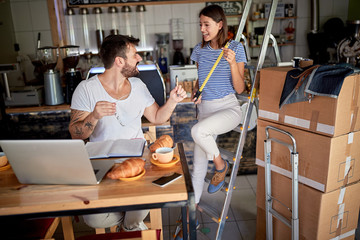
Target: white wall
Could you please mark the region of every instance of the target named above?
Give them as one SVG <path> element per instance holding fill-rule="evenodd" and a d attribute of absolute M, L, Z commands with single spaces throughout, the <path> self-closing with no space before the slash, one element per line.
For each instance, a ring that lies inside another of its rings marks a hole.
<path fill-rule="evenodd" d="M 146 5 L 145 20 L 148 41 L 150 45 L 154 47 L 156 42 L 155 33 L 170 32 L 170 19 L 175 18 L 184 18 L 184 44 L 183 53 L 186 58 L 188 56 L 192 47 L 201 40 L 201 34 L 199 30 L 198 17 L 198 13 L 205 5 L 205 3 L 192 3 L 188 4 Z M 16 40 L 20 45 L 20 52 L 26 54 L 35 53 L 37 33 L 41 33 L 41 46 L 52 45 L 50 26 L 46 0 L 10 0 L 15 32 Z M 296 44 L 295 51 L 291 50 L 282 49 L 282 54 L 285 60 L 291 59 L 293 55 L 307 57 L 308 53 L 307 41 L 306 37 L 310 29 L 310 0 L 297 0 L 296 12 L 298 17 L 296 20 Z M 347 17 L 348 7 L 348 0 L 320 0 L 320 24 L 322 25 L 329 19 L 333 17 L 339 17 L 345 22 Z M 83 46 L 83 37 L 80 16 L 76 8 L 76 16 L 78 23 L 77 33 L 76 35 L 80 46 Z M 109 34 L 110 24 L 107 8 L 103 8 L 103 19 L 105 35 Z M 95 25 L 94 20 L 91 21 L 91 43 L 94 53 L 96 50 Z M 132 8 L 132 16 L 131 20 L 132 26 L 132 30 L 135 34 L 138 24 L 134 5 Z M 121 24 L 120 33 L 126 33 L 123 22 L 120 18 Z M 271 2 L 266 0 L 253 1 L 256 2 Z M 287 1 L 283 0 L 278 2 L 294 2 L 291 0 Z"/>
<path fill-rule="evenodd" d="M 20 53 L 25 54 L 35 54 L 36 45 L 38 32 L 42 33 L 41 34 L 41 46 L 52 46 L 52 41 L 47 4 L 47 0 L 10 0 L 11 4 L 11 10 L 13 19 L 16 42 L 20 44 Z"/>

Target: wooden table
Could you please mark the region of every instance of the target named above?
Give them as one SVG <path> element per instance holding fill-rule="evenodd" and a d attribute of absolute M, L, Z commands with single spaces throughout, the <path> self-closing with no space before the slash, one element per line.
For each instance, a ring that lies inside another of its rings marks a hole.
<path fill-rule="evenodd" d="M 196 239 L 195 214 L 195 205 L 194 194 L 189 171 L 186 160 L 182 143 L 178 143 L 177 149 L 180 156 L 180 161 L 172 167 L 166 168 L 161 168 L 152 164 L 149 159 L 151 155 L 148 149 L 146 148 L 143 155 L 146 159 L 146 163 L 145 168 L 146 172 L 143 177 L 135 181 L 126 182 L 104 178 L 100 184 L 83 186 L 75 185 L 24 185 L 19 183 L 16 177 L 11 169 L 0 172 L 0 219 L 12 216 L 39 217 L 70 216 L 94 213 L 123 211 L 145 209 L 169 207 L 182 207 L 183 221 L 186 225 L 186 208 L 189 207 L 190 225 L 190 235 L 191 239 Z M 164 175 L 167 175 L 173 172 L 183 173 L 183 177 L 163 188 L 153 185 L 152 181 Z M 188 234 L 184 231 L 184 235 Z M 187 239 L 185 235 L 183 239 Z"/>

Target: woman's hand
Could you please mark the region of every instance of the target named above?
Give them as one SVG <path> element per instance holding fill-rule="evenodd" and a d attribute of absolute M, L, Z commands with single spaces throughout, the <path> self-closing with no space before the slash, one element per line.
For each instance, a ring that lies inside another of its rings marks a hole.
<path fill-rule="evenodd" d="M 223 48 L 223 57 L 230 65 L 235 64 L 236 64 L 235 53 L 234 51 L 228 48 Z"/>
<path fill-rule="evenodd" d="M 200 104 L 201 102 L 202 95 L 201 95 L 195 100 L 194 98 L 197 91 L 197 89 L 194 89 L 191 96 L 192 102 L 194 102 L 194 104 Z"/>

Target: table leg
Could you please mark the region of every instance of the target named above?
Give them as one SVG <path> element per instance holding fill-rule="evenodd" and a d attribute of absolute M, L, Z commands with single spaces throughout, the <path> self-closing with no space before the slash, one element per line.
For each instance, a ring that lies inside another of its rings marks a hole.
<path fill-rule="evenodd" d="M 161 230 L 160 239 L 161 240 L 163 240 L 163 234 L 162 223 L 162 219 L 161 208 L 157 209 L 150 209 L 150 221 L 151 227 L 149 227 L 153 230 L 159 229 Z"/>
<path fill-rule="evenodd" d="M 188 208 L 189 214 L 189 230 L 190 238 L 191 240 L 195 240 L 197 239 L 196 226 L 196 208 L 194 196 L 195 195 L 191 194 L 189 196 L 189 204 Z"/>
<path fill-rule="evenodd" d="M 63 230 L 64 240 L 74 240 L 74 234 L 72 222 L 72 218 L 69 216 L 65 217 L 61 217 L 62 226 Z"/>
<path fill-rule="evenodd" d="M 185 206 L 183 207 L 181 207 L 182 219 L 182 223 L 183 235 L 183 239 L 188 239 L 188 234 L 187 219 L 187 207 Z"/>

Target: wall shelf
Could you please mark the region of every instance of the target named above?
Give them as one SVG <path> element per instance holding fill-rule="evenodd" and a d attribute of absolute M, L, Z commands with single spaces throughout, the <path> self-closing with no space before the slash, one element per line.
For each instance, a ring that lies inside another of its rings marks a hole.
<path fill-rule="evenodd" d="M 294 16 L 292 17 L 276 17 L 273 19 L 277 20 L 281 20 L 292 19 L 296 19 L 297 17 L 298 16 Z M 249 19 L 249 21 L 254 21 L 252 22 L 259 21 L 265 21 L 269 19 L 265 18 L 260 18 L 258 19 Z"/>
<path fill-rule="evenodd" d="M 295 46 L 296 45 L 295 42 L 291 42 L 287 43 L 280 43 L 276 44 L 280 47 L 281 46 Z M 262 45 L 251 45 L 248 47 L 254 48 L 258 48 Z M 271 44 L 268 45 L 271 46 Z"/>

